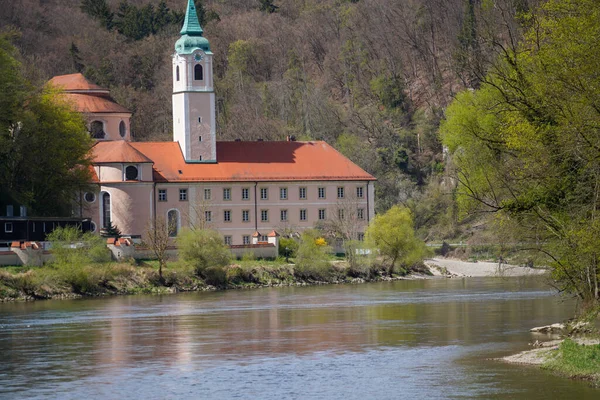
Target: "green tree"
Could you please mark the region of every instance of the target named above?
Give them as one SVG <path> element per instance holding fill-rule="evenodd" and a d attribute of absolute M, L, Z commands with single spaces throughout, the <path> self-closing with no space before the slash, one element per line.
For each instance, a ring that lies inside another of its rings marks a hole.
<path fill-rule="evenodd" d="M 276 6 L 272 0 L 259 0 L 260 5 L 259 6 L 259 10 L 268 13 L 274 13 L 278 11 L 279 6 Z"/>
<path fill-rule="evenodd" d="M 332 251 L 322 237 L 319 231 L 310 229 L 303 232 L 299 246 L 296 252 L 295 267 L 295 274 L 303 278 L 324 281 L 328 280 L 332 271 L 328 255 Z"/>
<path fill-rule="evenodd" d="M 75 193 L 84 188 L 91 180 L 89 151 L 92 145 L 83 117 L 72 108 L 57 91 L 49 87 L 34 89 L 21 75 L 21 65 L 15 58 L 15 52 L 6 35 L 0 35 L 0 87 L 2 92 L 0 98 L 0 132 L 0 207 L 9 204 L 20 204 L 28 207 L 30 215 L 49 216 L 70 215 Z"/>
<path fill-rule="evenodd" d="M 596 306 L 600 299 L 599 283 L 600 277 L 600 237 L 595 234 L 599 226 L 598 215 L 600 192 L 600 135 L 600 76 L 597 72 L 600 50 L 600 4 L 592 0 L 549 0 L 536 15 L 529 15 L 532 27 L 515 51 L 506 50 L 485 79 L 478 91 L 461 93 L 447 110 L 447 118 L 442 127 L 443 141 L 452 154 L 460 184 L 457 195 L 462 212 L 491 211 L 520 227 L 521 239 L 546 255 L 559 290 L 575 294 L 586 308 Z"/>
<path fill-rule="evenodd" d="M 74 70 L 78 72 L 82 72 L 83 71 L 85 66 L 82 64 L 82 60 L 81 58 L 79 49 L 74 42 L 72 42 L 69 51 L 72 61 Z"/>
<path fill-rule="evenodd" d="M 109 6 L 106 0 L 81 0 L 81 10 L 87 14 L 91 17 L 99 21 L 107 30 L 111 30 L 113 26 L 114 13 L 111 11 Z"/>
<path fill-rule="evenodd" d="M 225 245 L 222 237 L 217 231 L 210 229 L 183 229 L 177 238 L 177 243 L 179 251 L 179 256 L 182 261 L 194 267 L 196 272 L 200 276 L 205 277 L 206 273 L 209 268 L 221 268 L 228 265 L 231 261 L 232 255 L 227 245 Z"/>
<path fill-rule="evenodd" d="M 412 215 L 409 209 L 396 205 L 382 215 L 378 215 L 373 219 L 366 232 L 366 240 L 371 243 L 372 247 L 378 249 L 388 266 L 388 270 L 390 275 L 394 273 L 397 264 L 401 265 L 405 270 L 417 263 L 421 261 L 427 256 L 428 252 L 424 242 L 416 237 L 414 231 Z"/>

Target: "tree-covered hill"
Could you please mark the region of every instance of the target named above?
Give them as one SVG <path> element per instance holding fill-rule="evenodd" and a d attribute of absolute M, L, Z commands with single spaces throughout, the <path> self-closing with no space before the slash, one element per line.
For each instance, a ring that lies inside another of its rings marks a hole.
<path fill-rule="evenodd" d="M 437 131 L 444 110 L 456 93 L 465 88 L 476 88 L 497 54 L 516 44 L 527 21 L 525 13 L 538 5 L 539 0 L 207 0 L 196 2 L 205 32 L 215 56 L 218 132 L 220 140 L 244 139 L 283 140 L 288 134 L 300 139 L 325 139 L 378 179 L 377 210 L 383 211 L 400 202 L 412 207 L 418 227 L 430 227 L 447 218 L 453 201 L 443 186 L 444 159 Z M 132 130 L 136 140 L 169 140 L 171 136 L 171 56 L 186 4 L 185 0 L 0 0 L 0 28 L 19 30 L 21 36 L 15 40 L 28 79 L 39 84 L 56 75 L 81 71 L 91 80 L 110 89 L 115 99 L 133 111 Z M 441 230 L 433 235 L 447 236 L 453 233 Z"/>

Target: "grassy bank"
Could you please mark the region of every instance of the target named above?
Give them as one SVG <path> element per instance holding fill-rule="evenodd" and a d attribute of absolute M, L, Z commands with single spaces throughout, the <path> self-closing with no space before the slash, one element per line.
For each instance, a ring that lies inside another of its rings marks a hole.
<path fill-rule="evenodd" d="M 390 278 L 385 267 L 376 266 L 361 268 L 349 268 L 345 262 L 333 261 L 324 267 L 314 268 L 300 268 L 281 260 L 243 260 L 222 268 L 218 267 L 205 269 L 200 277 L 194 268 L 175 262 L 168 263 L 161 280 L 158 273 L 158 263 L 154 261 L 134 263 L 103 263 L 80 266 L 6 267 L 0 269 L 0 301 L 23 300 L 130 294 L 151 293 L 164 293 L 186 291 L 245 288 L 282 285 L 302 285 L 332 283 L 344 283 L 398 279 L 413 271 L 402 270 Z"/>
<path fill-rule="evenodd" d="M 566 338 L 559 346 L 557 350 L 552 352 L 543 366 L 548 369 L 570 378 L 577 379 L 588 380 L 595 386 L 600 386 L 600 344 L 579 344 L 572 339 Z"/>

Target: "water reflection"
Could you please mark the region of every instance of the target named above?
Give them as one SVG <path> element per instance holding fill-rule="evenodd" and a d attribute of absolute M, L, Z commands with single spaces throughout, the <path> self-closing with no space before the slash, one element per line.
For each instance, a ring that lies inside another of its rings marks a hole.
<path fill-rule="evenodd" d="M 528 327 L 563 320 L 573 311 L 573 304 L 556 299 L 539 281 L 531 279 L 489 279 L 406 281 L 388 283 L 300 288 L 283 288 L 158 296 L 134 296 L 105 299 L 9 304 L 0 304 L 0 395 L 32 397 L 56 393 L 90 396 L 86 388 L 107 385 L 124 393 L 142 393 L 149 398 L 165 398 L 142 387 L 154 384 L 171 385 L 170 379 L 185 386 L 191 382 L 198 386 L 197 376 L 202 370 L 214 382 L 216 373 L 241 380 L 247 391 L 256 390 L 246 379 L 257 379 L 257 370 L 265 382 L 286 371 L 300 392 L 306 378 L 318 383 L 332 365 L 339 369 L 338 376 L 349 389 L 346 399 L 366 389 L 365 383 L 352 372 L 359 370 L 359 375 L 387 376 L 389 368 L 402 372 L 392 381 L 403 388 L 418 376 L 428 376 L 430 396 L 460 396 L 468 380 L 483 372 L 476 369 L 493 352 L 522 349 L 529 338 Z M 472 387 L 467 396 L 488 398 L 498 395 L 496 382 L 502 381 L 516 369 L 487 362 L 487 372 L 467 385 Z M 588 393 L 585 385 L 561 380 L 559 386 Z M 214 392 L 205 386 L 207 397 L 216 398 L 223 388 L 213 385 Z M 376 383 L 380 398 L 395 398 Z M 556 381 L 536 370 L 536 379 Z M 123 379 L 124 375 L 134 375 L 135 379 Z M 294 375 L 296 369 L 304 374 Z"/>

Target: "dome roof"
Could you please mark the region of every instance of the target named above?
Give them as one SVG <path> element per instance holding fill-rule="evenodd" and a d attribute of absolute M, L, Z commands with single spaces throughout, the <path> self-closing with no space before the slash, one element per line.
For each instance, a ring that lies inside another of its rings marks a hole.
<path fill-rule="evenodd" d="M 190 54 L 197 49 L 201 49 L 206 52 L 210 52 L 210 45 L 207 39 L 202 36 L 192 36 L 185 34 L 180 37 L 175 44 L 175 51 L 179 54 Z"/>

